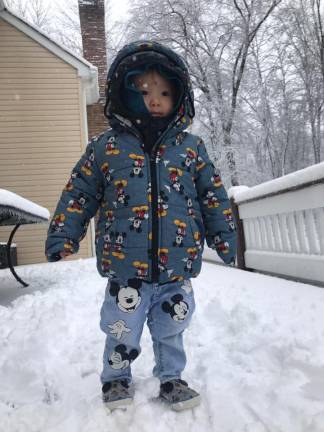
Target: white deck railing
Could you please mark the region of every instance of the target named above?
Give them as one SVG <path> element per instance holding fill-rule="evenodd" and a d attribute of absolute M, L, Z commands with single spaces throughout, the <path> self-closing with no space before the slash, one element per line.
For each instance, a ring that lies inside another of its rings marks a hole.
<path fill-rule="evenodd" d="M 252 188 L 241 187 L 231 188 L 230 192 L 237 214 L 239 244 L 238 253 L 239 268 L 253 269 L 303 280 L 324 283 L 324 162 Z"/>

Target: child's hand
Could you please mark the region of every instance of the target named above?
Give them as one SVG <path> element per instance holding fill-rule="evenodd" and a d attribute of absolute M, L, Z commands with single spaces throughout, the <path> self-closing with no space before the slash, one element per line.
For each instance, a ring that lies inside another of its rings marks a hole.
<path fill-rule="evenodd" d="M 60 257 L 63 259 L 68 256 L 72 254 L 72 252 L 70 251 L 63 251 L 59 253 Z"/>

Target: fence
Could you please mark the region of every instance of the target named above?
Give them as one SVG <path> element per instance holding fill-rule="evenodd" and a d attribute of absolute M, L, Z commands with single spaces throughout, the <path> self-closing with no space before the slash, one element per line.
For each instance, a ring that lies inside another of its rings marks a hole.
<path fill-rule="evenodd" d="M 233 210 L 238 226 L 238 267 L 244 269 L 253 269 L 273 274 L 291 277 L 300 280 L 324 284 L 324 162 L 252 188 L 231 188 L 230 192 Z"/>

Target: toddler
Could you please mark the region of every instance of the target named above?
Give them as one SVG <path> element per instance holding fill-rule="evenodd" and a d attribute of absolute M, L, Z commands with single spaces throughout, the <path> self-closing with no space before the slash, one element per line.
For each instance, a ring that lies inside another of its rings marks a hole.
<path fill-rule="evenodd" d="M 134 390 L 132 385 L 131 364 L 140 354 L 140 338 L 146 320 L 151 334 L 155 361 L 153 373 L 160 381 L 159 398 L 177 411 L 197 406 L 201 396 L 182 379 L 182 373 L 187 362 L 183 344 L 183 332 L 187 328 L 195 308 L 194 295 L 190 279 L 199 275 L 205 238 L 208 246 L 216 250 L 226 264 L 234 263 L 236 248 L 236 233 L 229 202 L 219 174 L 211 162 L 201 139 L 185 131 L 194 117 L 194 100 L 188 70 L 180 56 L 161 44 L 149 41 L 139 41 L 125 46 L 118 54 L 108 72 L 105 111 L 111 128 L 90 141 L 83 156 L 76 165 L 63 192 L 50 225 L 46 245 L 46 254 L 49 261 L 56 261 L 78 251 L 79 243 L 85 235 L 89 221 L 99 211 L 96 227 L 96 244 L 97 268 L 101 275 L 109 279 L 102 308 L 100 325 L 106 336 L 101 377 L 103 400 L 110 409 L 131 403 Z"/>

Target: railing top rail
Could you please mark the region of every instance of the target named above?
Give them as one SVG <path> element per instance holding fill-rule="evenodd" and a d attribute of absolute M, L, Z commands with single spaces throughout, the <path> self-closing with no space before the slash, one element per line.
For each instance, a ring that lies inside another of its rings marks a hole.
<path fill-rule="evenodd" d="M 278 195 L 285 193 L 302 189 L 315 185 L 324 183 L 324 162 L 317 164 L 270 181 L 258 185 L 250 188 L 244 186 L 234 187 L 230 188 L 229 193 L 231 197 L 233 197 L 236 204 L 243 204 Z"/>
<path fill-rule="evenodd" d="M 236 199 L 236 195 L 234 195 L 234 199 L 236 204 L 245 204 L 251 202 L 253 202 L 267 198 L 276 196 L 280 195 L 284 193 L 295 191 L 308 188 L 308 187 L 324 183 L 324 178 L 322 179 L 321 179 L 306 183 L 296 186 L 280 190 L 251 198 L 245 200 L 240 197 L 239 201 Z"/>

